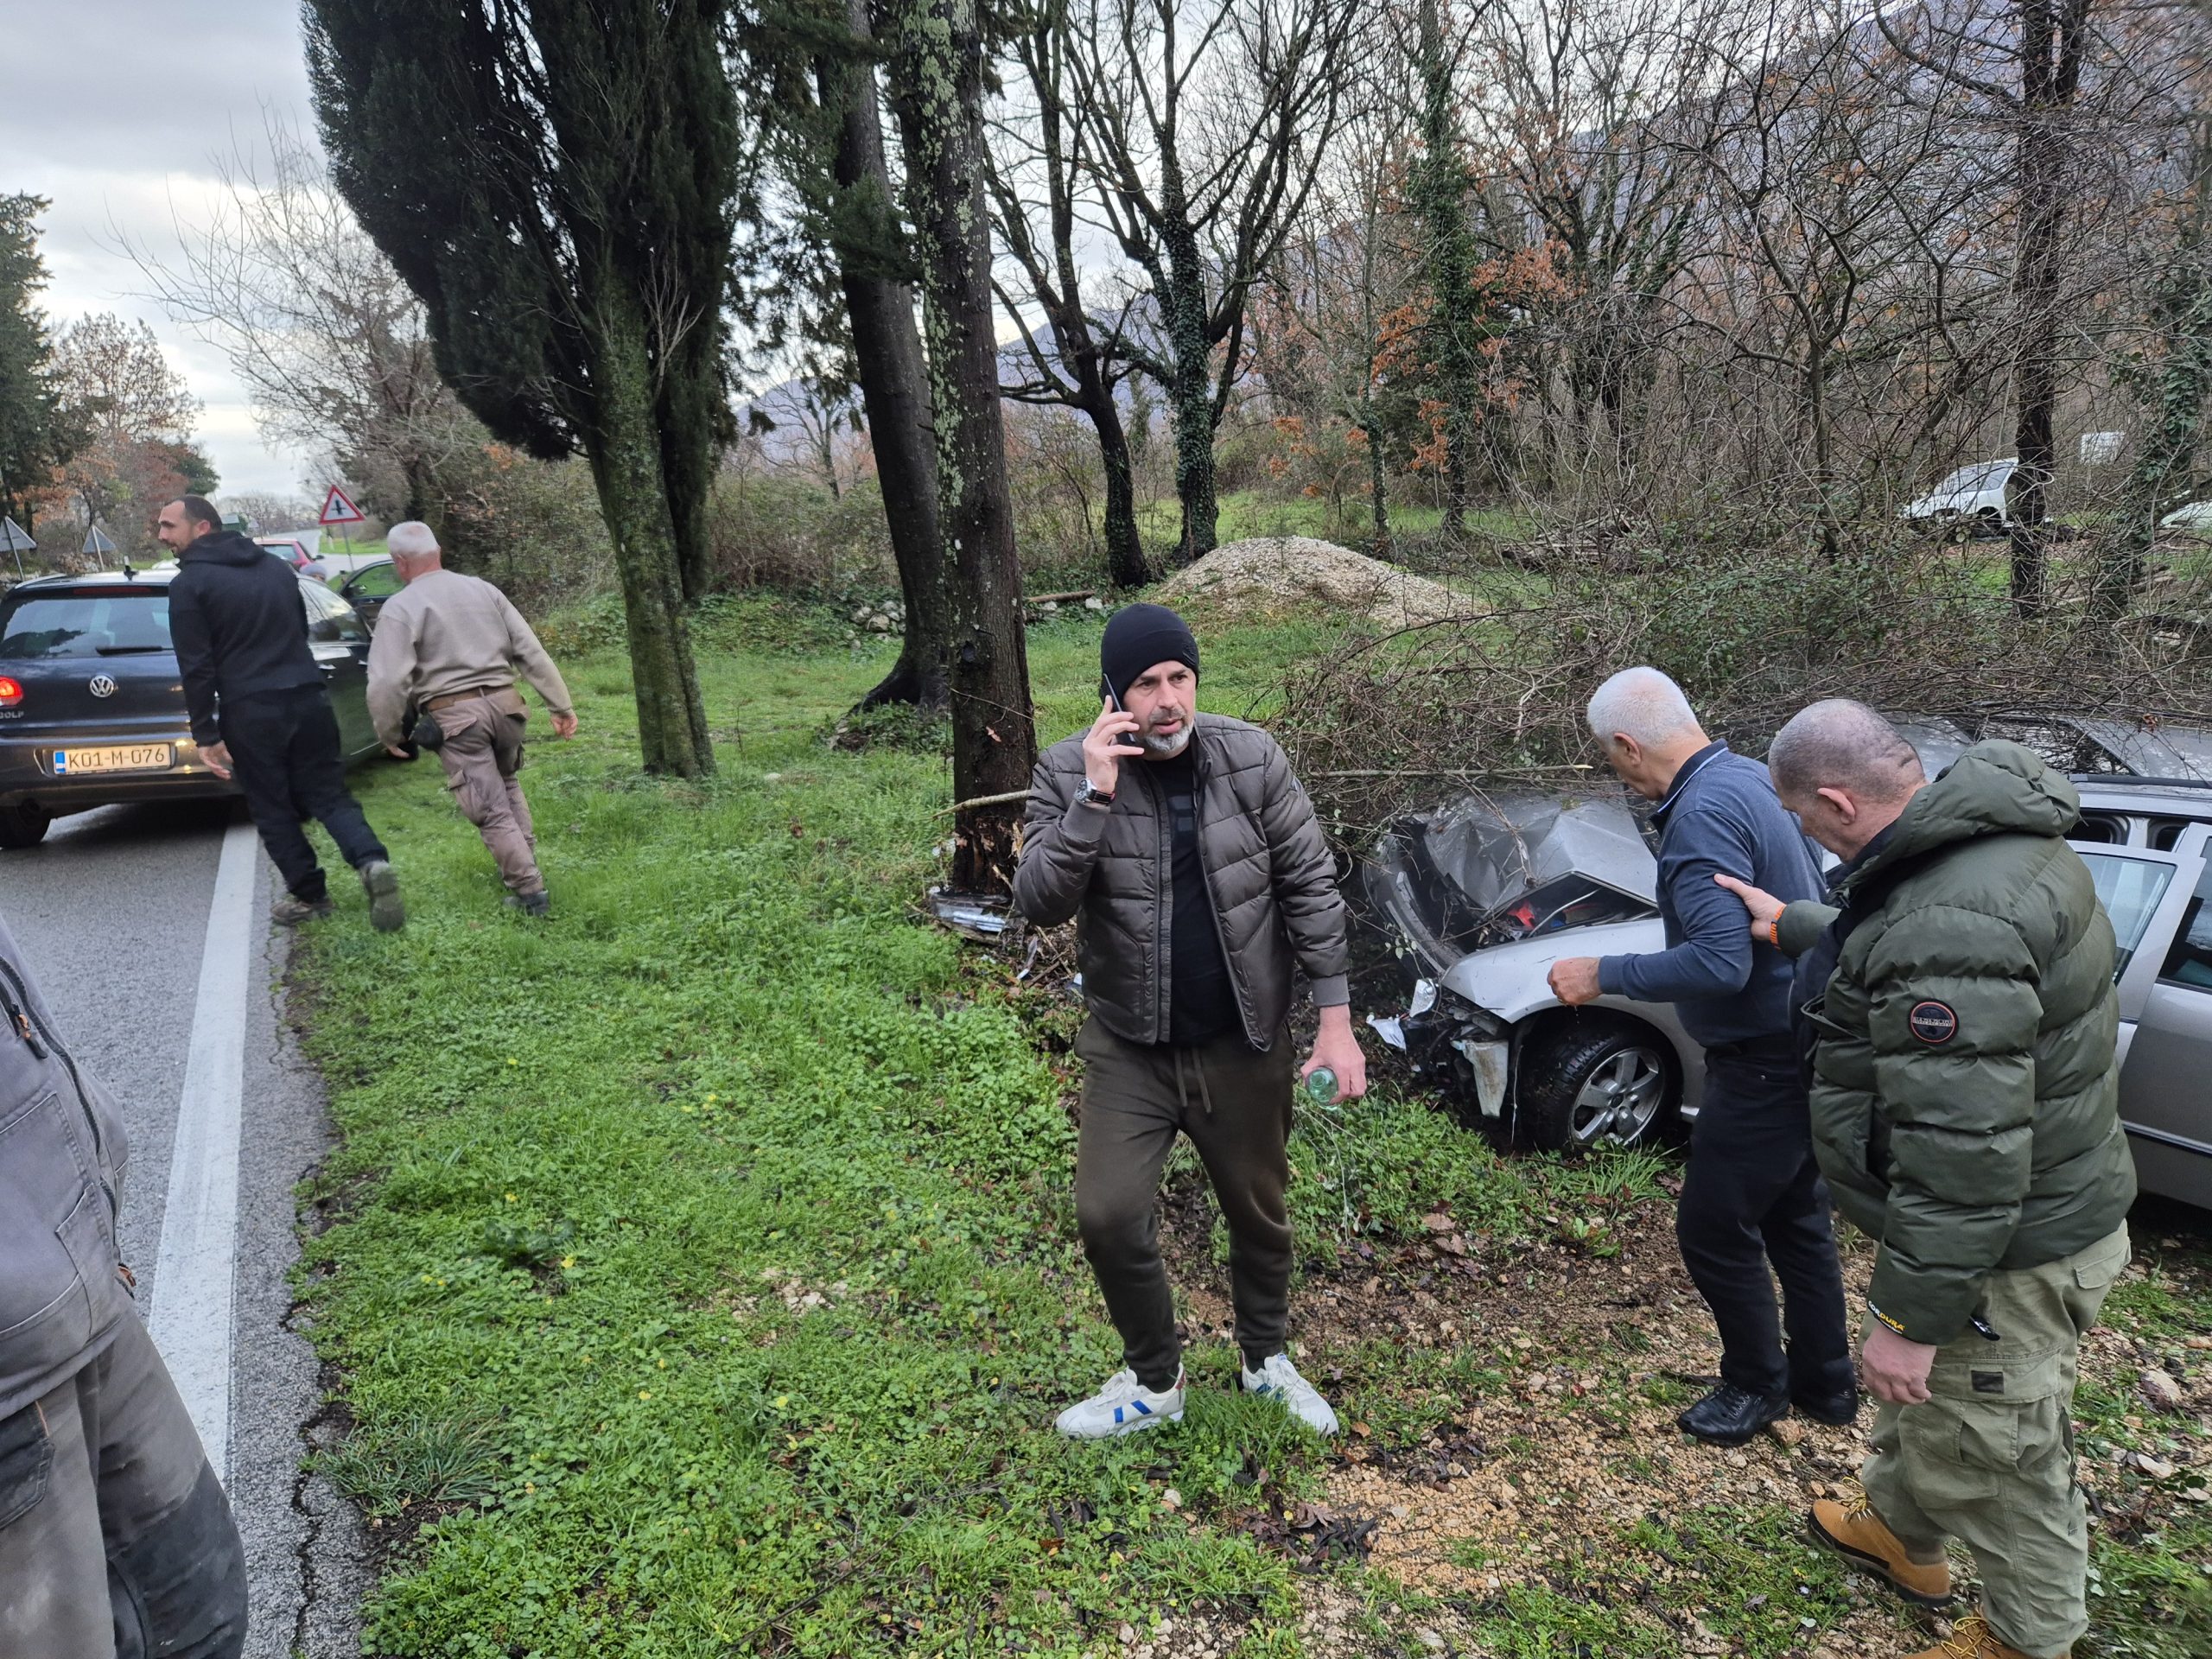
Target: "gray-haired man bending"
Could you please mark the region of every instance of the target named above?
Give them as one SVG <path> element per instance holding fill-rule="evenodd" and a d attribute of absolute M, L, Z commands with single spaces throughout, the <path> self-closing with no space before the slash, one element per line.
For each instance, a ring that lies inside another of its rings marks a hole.
<path fill-rule="evenodd" d="M 556 739 L 571 736 L 578 725 L 564 681 L 525 620 L 496 586 L 443 568 L 441 548 L 429 526 L 411 520 L 394 526 L 386 541 L 404 588 L 380 610 L 369 656 L 368 704 L 380 739 L 392 753 L 406 759 L 404 724 L 410 702 L 438 728 L 437 752 L 454 795 L 496 861 L 512 903 L 530 915 L 546 915 L 550 900 L 536 860 L 532 818 L 516 776 L 522 763 L 526 709 L 514 683 L 518 671 L 546 701 Z"/>

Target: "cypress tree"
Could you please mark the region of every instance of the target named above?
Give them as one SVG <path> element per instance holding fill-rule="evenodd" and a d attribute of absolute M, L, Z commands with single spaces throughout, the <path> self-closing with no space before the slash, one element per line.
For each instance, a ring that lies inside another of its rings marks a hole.
<path fill-rule="evenodd" d="M 712 0 L 448 0 L 429 6 L 388 0 L 307 0 L 308 54 L 318 115 L 338 189 L 425 307 L 440 372 L 496 436 L 544 459 L 582 452 L 591 467 L 620 573 L 644 761 L 649 770 L 692 776 L 713 770 L 712 754 L 682 606 L 707 579 L 704 507 L 719 442 L 730 425 L 722 365 L 743 137 L 724 50 L 727 9 Z"/>

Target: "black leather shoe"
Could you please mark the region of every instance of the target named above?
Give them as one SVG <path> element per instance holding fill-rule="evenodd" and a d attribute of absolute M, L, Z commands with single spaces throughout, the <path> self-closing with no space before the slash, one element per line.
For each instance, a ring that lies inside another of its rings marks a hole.
<path fill-rule="evenodd" d="M 1731 1446 L 1745 1444 L 1769 1425 L 1789 1414 L 1790 1403 L 1787 1398 L 1759 1395 L 1725 1382 L 1677 1417 L 1678 1426 L 1692 1436 L 1711 1444 Z"/>
<path fill-rule="evenodd" d="M 1834 1395 L 1821 1395 L 1792 1394 L 1789 1402 L 1797 1414 L 1824 1425 L 1837 1427 L 1849 1427 L 1855 1422 L 1860 1407 L 1860 1395 L 1855 1387 Z"/>

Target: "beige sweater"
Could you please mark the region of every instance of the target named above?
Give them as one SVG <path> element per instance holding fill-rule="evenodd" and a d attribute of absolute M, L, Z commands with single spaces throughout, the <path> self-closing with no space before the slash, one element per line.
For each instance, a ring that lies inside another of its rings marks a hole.
<path fill-rule="evenodd" d="M 385 603 L 376 622 L 368 662 L 368 704 L 378 736 L 388 746 L 401 743 L 407 707 L 466 691 L 510 689 L 518 671 L 555 714 L 569 714 L 572 703 L 562 676 L 522 615 L 496 587 L 478 578 L 440 569 L 417 576 Z"/>

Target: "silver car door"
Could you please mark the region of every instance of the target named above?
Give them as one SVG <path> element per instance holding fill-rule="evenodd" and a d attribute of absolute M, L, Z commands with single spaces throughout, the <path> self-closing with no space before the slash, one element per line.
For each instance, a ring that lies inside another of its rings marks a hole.
<path fill-rule="evenodd" d="M 2176 877 L 2141 939 L 2136 957 L 2122 977 L 2122 1017 L 2134 1016 L 2121 1072 L 2121 1113 L 2136 1153 L 2139 1173 L 2145 1190 L 2212 1208 L 2212 862 L 2207 857 L 2209 831 L 2198 827 L 2177 848 Z"/>

